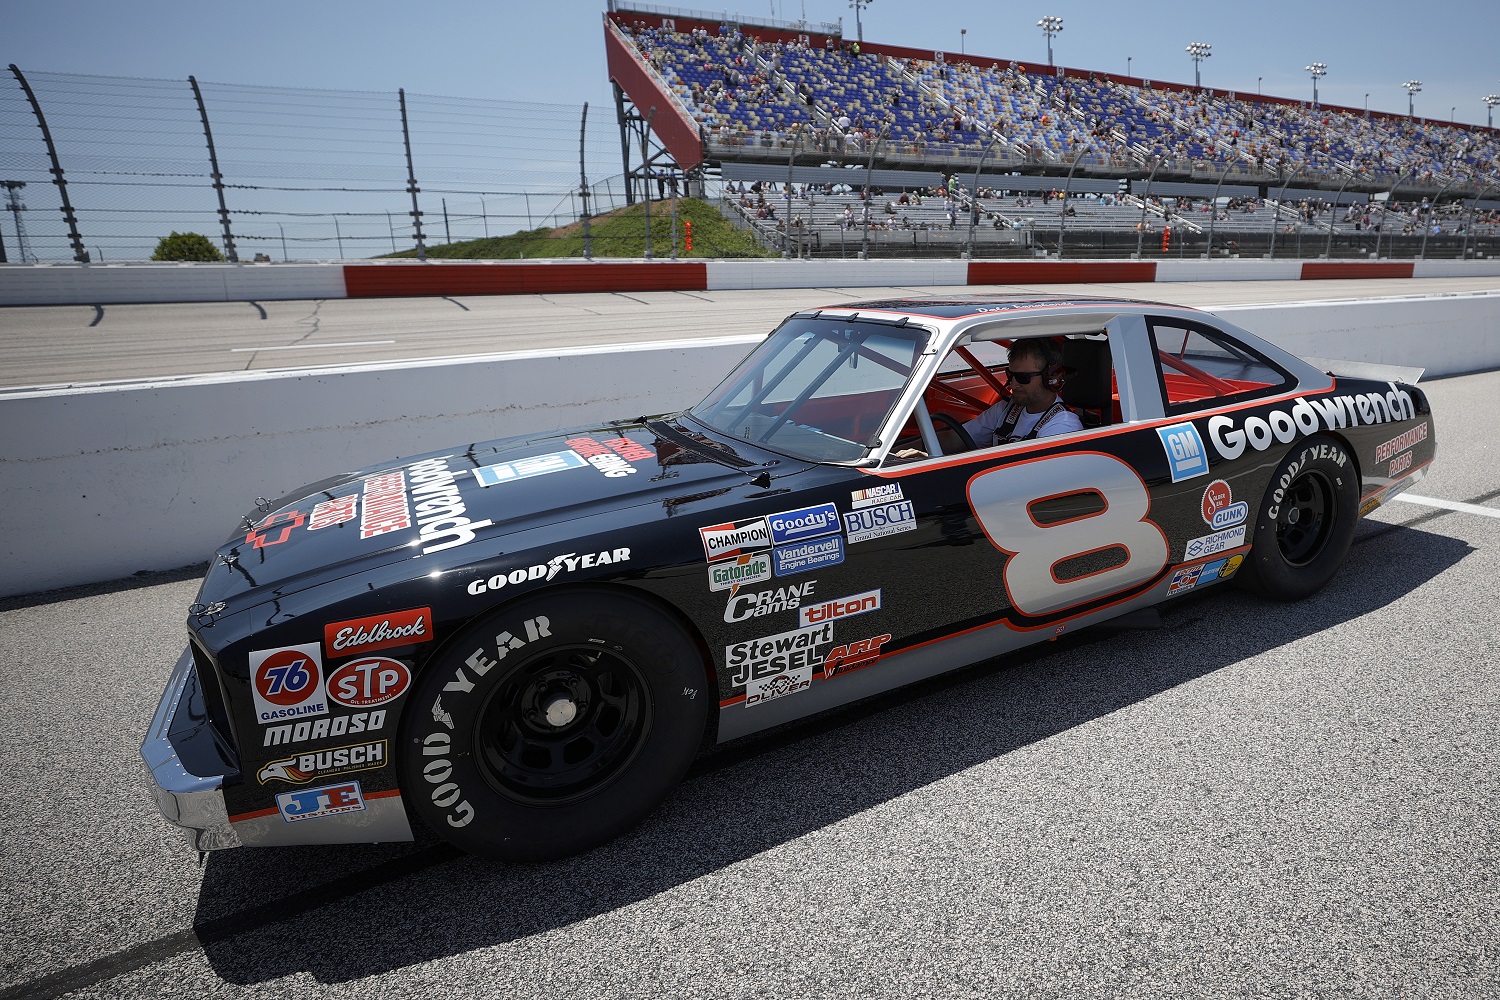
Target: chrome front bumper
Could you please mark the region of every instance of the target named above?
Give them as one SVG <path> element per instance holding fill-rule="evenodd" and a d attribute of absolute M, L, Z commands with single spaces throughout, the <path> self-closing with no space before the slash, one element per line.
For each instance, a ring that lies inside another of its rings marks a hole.
<path fill-rule="evenodd" d="M 140 751 L 152 779 L 152 793 L 165 819 L 184 829 L 190 843 L 196 850 L 207 851 L 240 846 L 241 840 L 229 821 L 221 789 L 226 775 L 235 770 L 213 734 L 190 651 L 185 649 L 173 670 Z M 218 773 L 200 774 L 195 771 L 210 771 Z"/>

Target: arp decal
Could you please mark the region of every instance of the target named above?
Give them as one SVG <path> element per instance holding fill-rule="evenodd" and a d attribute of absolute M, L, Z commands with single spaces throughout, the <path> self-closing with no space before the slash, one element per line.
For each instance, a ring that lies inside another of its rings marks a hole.
<path fill-rule="evenodd" d="M 1223 458 L 1233 460 L 1244 454 L 1247 447 L 1260 452 L 1270 448 L 1274 442 L 1290 444 L 1299 433 L 1310 435 L 1324 429 L 1333 430 L 1363 424 L 1375 424 L 1415 417 L 1415 406 L 1410 394 L 1390 382 L 1387 393 L 1373 392 L 1353 395 L 1317 396 L 1296 400 L 1287 408 L 1276 408 L 1261 416 L 1248 416 L 1237 426 L 1235 418 L 1221 414 L 1208 418 L 1208 433 L 1216 449 Z"/>
<path fill-rule="evenodd" d="M 570 469 L 587 467 L 587 462 L 574 451 L 561 451 L 477 468 L 472 471 L 476 480 L 483 488 Z"/>
<path fill-rule="evenodd" d="M 327 714 L 328 708 L 319 643 L 252 652 L 248 657 L 257 722 L 263 725 L 284 720 Z"/>
<path fill-rule="evenodd" d="M 833 647 L 827 654 L 823 663 L 823 680 L 827 680 L 874 664 L 880 659 L 882 646 L 893 638 L 889 633 Z"/>
<path fill-rule="evenodd" d="M 771 535 L 773 545 L 784 545 L 835 533 L 840 530 L 839 516 L 834 503 L 824 504 L 769 515 L 766 519 Z"/>
<path fill-rule="evenodd" d="M 325 625 L 325 647 L 330 658 L 346 657 L 390 647 L 424 643 L 433 640 L 430 608 L 423 607 Z"/>
<path fill-rule="evenodd" d="M 835 637 L 832 622 L 821 625 L 798 629 L 732 644 L 725 649 L 725 663 L 731 674 L 731 684 L 737 688 L 751 681 L 790 671 L 820 667 L 822 663 L 819 647 L 830 645 Z"/>
<path fill-rule="evenodd" d="M 277 779 L 292 784 L 304 784 L 316 778 L 379 768 L 384 766 L 388 758 L 386 740 L 380 740 L 330 749 L 304 753 L 269 762 L 258 771 L 257 780 L 263 785 Z"/>
<path fill-rule="evenodd" d="M 834 535 L 774 549 L 774 569 L 776 577 L 784 577 L 842 563 L 844 558 L 843 536 Z"/>
<path fill-rule="evenodd" d="M 910 501 L 896 503 L 856 510 L 843 516 L 844 524 L 850 544 L 917 529 L 913 506 Z"/>
<path fill-rule="evenodd" d="M 1234 502 L 1230 485 L 1221 478 L 1209 484 L 1205 489 L 1202 497 L 1201 510 L 1204 521 L 1214 530 L 1222 530 L 1245 522 L 1248 516 L 1248 503 L 1244 501 Z"/>
<path fill-rule="evenodd" d="M 724 561 L 712 564 L 708 568 L 709 589 L 713 592 L 730 590 L 732 596 L 742 586 L 770 579 L 772 575 L 772 559 L 768 552 L 738 556 L 734 561 Z"/>
<path fill-rule="evenodd" d="M 748 520 L 701 527 L 699 531 L 708 562 L 735 557 L 770 547 L 770 532 L 764 517 Z"/>
<path fill-rule="evenodd" d="M 1173 483 L 1209 473 L 1209 466 L 1203 442 L 1194 424 L 1189 422 L 1158 428 L 1157 432 L 1167 457 Z"/>
<path fill-rule="evenodd" d="M 278 794 L 276 799 L 278 809 L 284 821 L 291 823 L 362 811 L 366 808 L 359 781 L 349 782 L 309 789 L 300 789 Z"/>
<path fill-rule="evenodd" d="M 881 609 L 881 590 L 877 589 L 858 594 L 819 603 L 802 608 L 799 612 L 799 626 L 807 626 L 849 617 Z"/>
<path fill-rule="evenodd" d="M 411 682 L 411 670 L 403 663 L 386 657 L 368 656 L 342 664 L 330 673 L 327 688 L 329 698 L 341 706 L 365 709 L 389 703 L 404 694 Z"/>

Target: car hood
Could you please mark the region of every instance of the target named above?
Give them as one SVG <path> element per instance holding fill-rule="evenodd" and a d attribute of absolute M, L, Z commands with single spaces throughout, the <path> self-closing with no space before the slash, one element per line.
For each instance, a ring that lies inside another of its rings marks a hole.
<path fill-rule="evenodd" d="M 216 554 L 199 594 L 200 605 L 228 602 L 243 607 L 247 595 L 258 601 L 291 594 L 311 586 L 401 560 L 422 559 L 413 574 L 460 565 L 478 556 L 471 545 L 505 534 L 626 507 L 657 504 L 740 486 L 763 474 L 775 479 L 807 468 L 807 464 L 788 460 L 671 420 L 642 419 L 544 435 L 476 443 L 348 473 L 302 488 L 251 513 Z"/>

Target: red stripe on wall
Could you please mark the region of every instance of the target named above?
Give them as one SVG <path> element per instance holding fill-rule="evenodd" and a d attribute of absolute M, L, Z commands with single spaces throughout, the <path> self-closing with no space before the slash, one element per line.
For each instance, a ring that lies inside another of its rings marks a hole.
<path fill-rule="evenodd" d="M 1088 262 L 1045 261 L 978 261 L 969 263 L 968 284 L 1024 284 L 1122 282 L 1155 282 L 1156 263 L 1151 261 Z"/>
<path fill-rule="evenodd" d="M 523 264 L 489 264 L 435 265 L 348 265 L 343 268 L 348 297 L 400 297 L 450 295 L 531 294 L 606 291 L 707 290 L 707 266 L 702 263 L 593 263 Z"/>
<path fill-rule="evenodd" d="M 1302 266 L 1301 280 L 1404 278 L 1412 278 L 1414 274 L 1414 262 L 1304 262 Z"/>

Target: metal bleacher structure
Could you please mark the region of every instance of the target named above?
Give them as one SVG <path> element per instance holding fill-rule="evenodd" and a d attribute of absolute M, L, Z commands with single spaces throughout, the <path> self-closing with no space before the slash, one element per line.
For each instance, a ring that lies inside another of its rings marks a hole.
<path fill-rule="evenodd" d="M 1490 256 L 1500 251 L 1500 131 L 1064 68 L 847 40 L 840 25 L 755 19 L 612 0 L 603 26 L 620 127 L 622 155 L 632 200 L 670 185 L 719 196 L 724 214 L 788 256 L 922 255 L 1043 256 L 1277 255 L 1312 256 Z"/>

